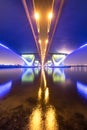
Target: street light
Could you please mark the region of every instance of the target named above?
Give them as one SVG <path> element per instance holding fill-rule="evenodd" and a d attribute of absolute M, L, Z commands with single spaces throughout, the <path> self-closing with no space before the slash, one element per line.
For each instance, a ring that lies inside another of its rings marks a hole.
<path fill-rule="evenodd" d="M 48 44 L 48 39 L 47 40 L 46 38 L 45 43 Z"/>
<path fill-rule="evenodd" d="M 41 40 L 40 38 L 38 42 L 41 44 Z"/>
<path fill-rule="evenodd" d="M 53 14 L 54 13 L 50 12 L 48 14 L 48 18 L 50 21 L 53 17 Z"/>
<path fill-rule="evenodd" d="M 34 15 L 36 20 L 39 20 L 40 16 L 38 12 L 34 12 L 36 13 Z"/>

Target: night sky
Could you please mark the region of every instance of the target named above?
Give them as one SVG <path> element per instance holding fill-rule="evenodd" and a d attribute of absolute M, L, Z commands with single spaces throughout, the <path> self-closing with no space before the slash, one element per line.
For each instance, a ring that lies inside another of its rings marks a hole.
<path fill-rule="evenodd" d="M 19 53 L 37 52 L 36 44 L 35 44 L 33 36 L 25 13 L 24 8 L 22 4 L 21 0 L 0 0 L 0 42 L 7 46 L 16 52 Z M 65 52 L 63 51 L 67 52 L 75 49 L 79 47 L 87 42 L 87 0 L 65 0 L 60 19 L 54 36 L 52 44 L 50 50 L 52 52 L 59 52 L 57 51 Z M 32 16 L 30 17 L 33 17 L 33 13 L 31 13 Z M 30 9 L 32 9 L 31 7 Z M 31 3 L 31 0 L 30 1 Z M 69 51 L 66 51 L 67 50 Z"/>
<path fill-rule="evenodd" d="M 62 12 L 59 23 L 56 30 L 53 41 L 51 48 L 51 51 L 55 51 L 57 52 L 59 51 L 63 52 L 63 50 L 67 52 L 69 51 L 69 52 L 79 47 L 87 42 L 87 0 L 65 0 L 65 1 Z"/>

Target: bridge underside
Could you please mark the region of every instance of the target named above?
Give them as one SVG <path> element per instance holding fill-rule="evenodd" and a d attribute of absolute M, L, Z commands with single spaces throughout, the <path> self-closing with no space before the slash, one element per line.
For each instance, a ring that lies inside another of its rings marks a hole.
<path fill-rule="evenodd" d="M 58 53 L 49 53 L 45 63 L 45 66 L 58 66 L 63 65 L 63 62 L 67 55 L 68 54 Z M 39 53 L 31 53 L 29 54 L 22 54 L 22 57 L 26 64 L 26 65 L 31 66 L 40 66 L 41 63 L 40 58 L 38 54 Z"/>

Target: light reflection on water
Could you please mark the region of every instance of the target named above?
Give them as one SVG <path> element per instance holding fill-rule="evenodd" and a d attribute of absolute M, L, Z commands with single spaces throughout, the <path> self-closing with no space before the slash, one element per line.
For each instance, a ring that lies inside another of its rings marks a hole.
<path fill-rule="evenodd" d="M 23 71 L 21 70 L 23 69 L 0 69 L 0 99 L 3 99 L 5 97 L 11 92 L 12 86 L 13 81 L 15 81 L 19 80 L 21 76 Z"/>
<path fill-rule="evenodd" d="M 56 117 L 56 111 L 53 105 L 50 104 L 49 99 L 50 97 L 48 96 L 50 96 L 48 84 L 47 82 L 45 73 L 44 68 L 42 68 L 41 75 L 41 82 L 40 87 L 38 93 L 38 102 L 39 100 L 38 104 L 33 111 L 30 117 L 29 118 L 29 129 L 32 130 L 36 130 L 34 129 L 41 130 L 57 130 L 59 129 L 58 124 Z"/>
<path fill-rule="evenodd" d="M 44 99 L 45 103 L 48 103 L 49 99 L 49 88 L 47 86 L 45 90 L 45 95 Z"/>
<path fill-rule="evenodd" d="M 87 100 L 87 85 L 85 85 L 77 81 L 77 90 L 79 94 L 80 95 Z"/>
<path fill-rule="evenodd" d="M 58 124 L 56 119 L 56 115 L 55 108 L 53 106 L 49 106 L 45 114 L 46 117 L 45 122 L 46 130 L 58 130 Z"/>
<path fill-rule="evenodd" d="M 25 83 L 33 83 L 36 75 L 39 74 L 40 70 L 40 68 L 33 68 L 35 69 L 31 68 L 27 69 L 17 68 L 19 69 L 15 68 L 17 69 L 13 68 L 15 69 L 0 69 L 0 99 L 2 99 L 8 95 L 10 93 L 13 86 L 12 85 L 13 82 L 16 82 L 20 80 L 20 78 L 22 82 Z"/>
<path fill-rule="evenodd" d="M 29 118 L 29 122 L 28 126 L 29 130 L 33 130 L 37 129 L 38 130 L 58 130 L 58 126 L 56 118 L 56 113 L 55 109 L 51 104 L 50 106 L 49 99 L 49 88 L 47 87 L 47 83 L 45 74 L 44 69 L 42 69 L 41 78 L 41 86 L 38 91 L 38 101 L 39 101 L 37 106 L 34 108 L 32 113 L 30 117 Z M 45 86 L 42 86 L 43 85 Z"/>
<path fill-rule="evenodd" d="M 30 83 L 34 82 L 34 73 L 32 68 L 27 68 L 29 69 L 25 69 L 23 74 L 22 77 L 22 81 L 23 83 L 26 82 L 24 83 L 32 82 Z"/>
<path fill-rule="evenodd" d="M 42 90 L 40 86 L 38 93 L 38 99 L 40 102 L 42 95 Z"/>
<path fill-rule="evenodd" d="M 12 85 L 12 81 L 9 81 L 5 83 L 0 85 L 0 99 L 4 98 L 11 90 Z"/>
<path fill-rule="evenodd" d="M 34 67 L 34 71 L 35 75 L 38 75 L 40 71 L 40 67 L 36 67 L 35 69 Z"/>
<path fill-rule="evenodd" d="M 63 69 L 55 68 L 53 72 L 53 82 L 56 83 L 61 82 L 65 82 L 65 77 L 64 70 Z"/>
<path fill-rule="evenodd" d="M 29 130 L 58 130 L 58 126 L 56 118 L 56 112 L 54 107 L 50 105 L 45 108 L 44 109 L 43 111 L 43 107 L 41 105 L 37 105 L 33 111 L 30 117 L 29 118 L 29 125 L 28 126 Z"/>
<path fill-rule="evenodd" d="M 46 75 L 45 74 L 44 69 L 42 69 L 41 76 L 41 81 L 40 86 L 37 93 L 38 101 L 37 105 L 36 106 L 32 111 L 32 113 L 29 118 L 29 122 L 28 127 L 29 130 L 36 130 L 34 129 L 41 130 L 57 130 L 59 129 L 59 125 L 56 118 L 58 113 L 56 115 L 56 107 L 53 107 L 56 105 L 51 104 L 50 101 L 50 90 L 56 88 L 55 90 L 58 90 L 62 98 L 63 96 L 65 96 L 67 96 L 68 92 L 70 92 L 70 95 L 74 97 L 74 95 L 72 95 L 72 91 L 74 91 L 75 97 L 78 102 L 78 96 L 79 97 L 83 97 L 83 101 L 85 99 L 87 102 L 87 67 L 73 67 L 71 68 L 65 68 L 67 69 L 60 68 L 62 69 L 57 68 L 51 69 L 53 68 L 47 68 Z M 34 83 L 35 79 L 35 76 L 39 74 L 40 70 L 41 69 L 36 68 L 34 69 L 31 68 L 27 69 L 18 69 L 0 70 L 0 97 L 3 98 L 11 92 L 12 86 L 14 82 L 15 81 L 19 80 L 19 78 L 22 83 L 29 83 L 27 84 L 31 86 L 31 83 Z M 47 75 L 49 78 L 49 74 L 52 81 L 50 80 L 54 86 L 53 87 L 55 88 L 51 88 L 52 84 L 48 85 L 46 78 Z M 7 87 L 7 91 L 4 95 L 2 90 L 5 90 L 5 92 Z M 63 84 L 60 86 L 57 84 L 61 82 Z M 62 87 L 62 85 L 65 85 L 70 87 Z M 80 103 L 82 101 L 80 100 L 79 100 Z M 23 91 L 25 88 L 23 87 Z M 66 91 L 62 91 L 65 90 L 66 88 Z M 61 92 L 59 91 L 60 89 L 61 91 Z M 63 92 L 63 95 L 62 97 L 62 94 Z M 66 97 L 64 97 L 64 98 L 68 98 Z M 55 99 L 56 101 L 58 100 L 56 99 Z M 6 89 L 1 89 L 4 88 Z M 20 90 L 22 89 L 20 86 L 21 89 Z M 69 89 L 70 91 L 68 91 Z M 75 100 L 74 98 L 73 100 Z M 20 92 L 21 94 L 21 91 Z"/>
<path fill-rule="evenodd" d="M 45 69 L 48 75 L 52 75 L 53 69 L 50 67 L 45 67 Z"/>
<path fill-rule="evenodd" d="M 23 72 L 23 69 L 21 68 L 17 69 L 13 68 L 15 69 L 0 69 L 0 84 L 4 84 L 2 83 L 7 82 L 11 80 L 14 81 L 16 81 L 20 79 Z"/>
<path fill-rule="evenodd" d="M 36 107 L 33 111 L 29 119 L 29 127 L 28 125 L 29 130 L 41 130 L 43 128 L 42 124 L 43 126 L 42 119 L 42 109 L 40 105 L 36 106 Z"/>
<path fill-rule="evenodd" d="M 38 93 L 38 101 L 44 100 L 45 104 L 48 103 L 49 99 L 49 88 L 48 87 L 44 88 L 44 89 L 40 87 Z"/>
<path fill-rule="evenodd" d="M 22 75 L 22 82 L 25 83 L 33 83 L 36 75 L 38 75 L 40 71 L 40 68 L 36 67 L 38 68 L 33 68 L 35 69 L 32 68 L 24 69 L 24 71 Z"/>
<path fill-rule="evenodd" d="M 87 67 L 71 67 L 70 69 L 64 68 L 66 69 L 62 68 L 56 68 L 52 69 L 51 73 L 52 79 L 54 83 L 60 83 L 58 82 L 65 83 L 67 85 L 71 84 L 73 81 L 75 84 L 77 89 L 77 93 L 82 97 L 87 100 L 87 79 L 84 77 L 87 77 Z M 49 73 L 51 69 L 52 68 L 47 67 L 49 68 L 46 68 L 46 71 L 49 76 Z M 84 84 L 85 82 L 85 86 Z"/>

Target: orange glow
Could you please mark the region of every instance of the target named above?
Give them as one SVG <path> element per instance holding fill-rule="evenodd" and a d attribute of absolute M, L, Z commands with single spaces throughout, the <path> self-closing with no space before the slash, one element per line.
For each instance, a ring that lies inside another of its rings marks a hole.
<path fill-rule="evenodd" d="M 47 130 L 59 130 L 56 118 L 56 114 L 55 110 L 53 106 L 50 106 L 47 110 L 45 115 L 46 117 L 45 121 L 46 129 Z"/>
<path fill-rule="evenodd" d="M 38 42 L 41 44 L 41 40 L 40 38 Z"/>
<path fill-rule="evenodd" d="M 45 74 L 43 66 L 42 67 L 42 74 L 44 83 L 44 87 L 48 86 L 47 85 L 46 77 Z"/>
<path fill-rule="evenodd" d="M 34 15 L 36 20 L 39 20 L 40 18 L 40 14 L 37 12 L 36 11 Z"/>
<path fill-rule="evenodd" d="M 47 102 L 48 104 L 49 98 L 49 89 L 50 88 L 46 87 L 45 92 L 45 100 L 44 98 L 46 104 Z"/>
<path fill-rule="evenodd" d="M 42 92 L 42 90 L 40 86 L 38 93 L 38 100 L 41 100 Z"/>
<path fill-rule="evenodd" d="M 46 39 L 45 43 L 47 44 L 48 43 L 48 39 Z"/>
<path fill-rule="evenodd" d="M 28 125 L 29 130 L 41 130 L 42 126 L 42 110 L 40 106 L 37 106 L 33 111 L 29 119 L 29 127 Z"/>
<path fill-rule="evenodd" d="M 51 20 L 52 20 L 53 16 L 53 14 L 54 13 L 50 12 L 48 14 L 48 19 Z"/>
<path fill-rule="evenodd" d="M 44 66 L 45 59 L 49 49 L 51 43 L 53 38 L 53 36 L 55 32 L 56 27 L 59 20 L 59 18 L 61 14 L 62 7 L 64 2 L 64 0 L 61 0 L 61 4 L 60 2 L 58 13 L 54 27 L 52 35 L 50 39 L 47 38 L 49 38 L 49 34 L 52 21 L 52 20 L 54 16 L 54 8 L 53 10 L 54 6 L 54 0 L 51 1 L 53 2 L 50 2 L 50 6 L 48 7 L 47 5 L 47 9 L 45 12 L 44 9 L 38 6 L 41 4 L 42 4 L 42 1 L 39 5 L 38 2 L 35 0 L 33 0 L 33 4 L 34 14 L 35 21 L 37 30 L 37 32 L 34 29 L 30 14 L 29 13 L 28 5 L 27 4 L 27 0 L 22 0 L 23 4 L 26 14 L 27 17 L 30 25 L 31 27 L 32 32 L 37 46 L 40 55 L 42 66 Z M 47 14 L 46 17 L 48 18 L 44 18 L 45 14 L 46 13 Z M 38 41 L 38 38 L 42 38 L 40 39 Z M 50 12 L 46 12 L 47 10 Z M 37 37 L 36 36 L 37 33 Z"/>

